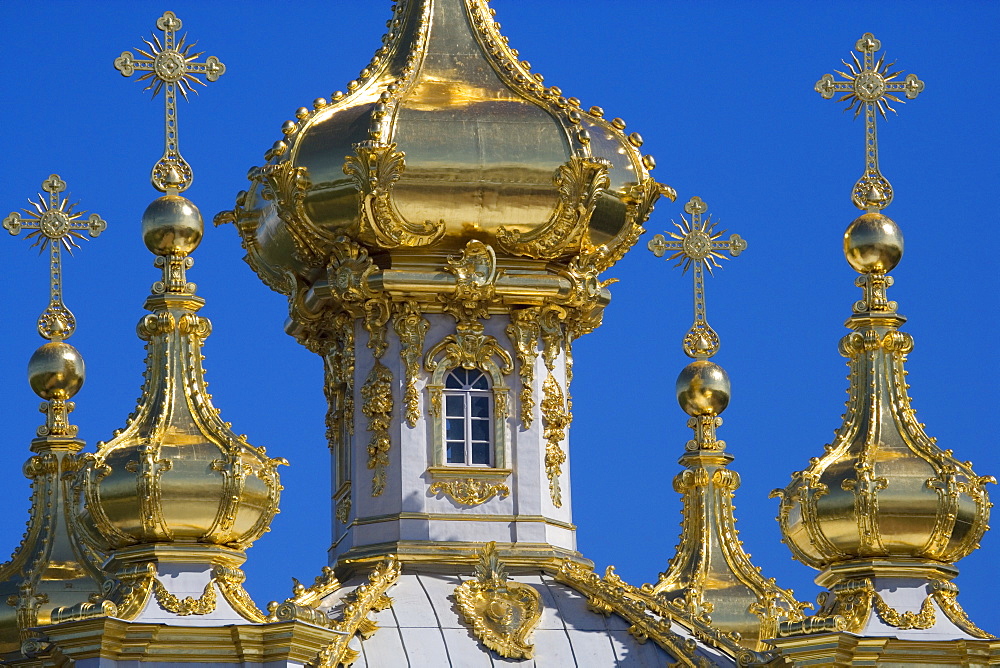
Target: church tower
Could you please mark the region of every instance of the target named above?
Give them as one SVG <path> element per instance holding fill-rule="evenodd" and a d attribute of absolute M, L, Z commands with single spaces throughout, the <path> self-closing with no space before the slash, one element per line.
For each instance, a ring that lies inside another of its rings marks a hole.
<path fill-rule="evenodd" d="M 635 242 L 658 196 L 672 191 L 649 176 L 655 161 L 639 152 L 643 139 L 597 107 L 586 108 L 543 80 L 505 41 L 486 3 L 466 0 L 398 2 L 381 47 L 346 89 L 300 109 L 265 156 L 266 164 L 250 171 L 251 186 L 224 220 L 236 222 L 251 266 L 268 286 L 289 296 L 288 332 L 324 359 L 335 522 L 329 559 L 342 569 L 392 553 L 405 562 L 470 563 L 484 541 L 493 541 L 511 565 L 582 559 L 576 550 L 568 469 L 573 341 L 598 326 L 611 295 L 601 277 Z"/>

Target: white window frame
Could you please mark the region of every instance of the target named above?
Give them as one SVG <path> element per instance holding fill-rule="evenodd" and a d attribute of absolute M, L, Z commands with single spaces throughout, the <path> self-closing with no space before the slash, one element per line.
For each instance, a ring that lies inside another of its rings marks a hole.
<path fill-rule="evenodd" d="M 444 445 L 444 466 L 494 467 L 496 434 L 494 429 L 495 411 L 492 389 L 489 375 L 478 369 L 464 370 L 467 374 L 475 374 L 474 384 L 482 378 L 488 386 L 484 389 L 476 388 L 466 382 L 462 388 L 448 388 L 449 380 L 452 376 L 461 381 L 457 375 L 460 367 L 449 370 L 444 379 L 443 400 L 444 414 L 441 421 L 441 427 L 444 431 L 442 438 Z M 453 419 L 461 419 L 463 426 L 463 461 L 459 462 L 448 461 L 449 447 L 458 440 L 449 440 L 447 432 L 449 421 Z M 473 424 L 484 419 L 487 423 L 487 437 L 485 442 L 487 447 L 487 462 L 474 462 L 474 445 L 485 441 L 473 439 Z M 487 414 L 485 418 L 474 416 L 471 410 L 474 397 L 481 397 L 487 399 Z M 458 416 L 450 415 L 448 409 L 449 397 L 456 397 L 462 399 L 462 414 Z"/>
<path fill-rule="evenodd" d="M 491 464 L 448 464 L 447 460 L 445 431 L 446 425 L 444 398 L 446 390 L 445 379 L 457 367 L 446 367 L 442 365 L 435 369 L 426 388 L 428 392 L 428 412 L 431 419 L 429 424 L 431 438 L 430 469 L 479 470 L 492 469 L 503 470 L 507 464 L 507 438 L 509 403 L 509 389 L 505 384 L 499 368 L 491 360 L 480 364 L 476 364 L 464 368 L 480 371 L 485 374 L 489 385 L 491 429 Z"/>

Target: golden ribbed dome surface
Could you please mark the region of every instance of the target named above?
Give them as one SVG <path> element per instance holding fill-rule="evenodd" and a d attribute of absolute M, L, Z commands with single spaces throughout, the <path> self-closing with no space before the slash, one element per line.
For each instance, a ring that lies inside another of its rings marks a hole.
<path fill-rule="evenodd" d="M 265 154 L 266 166 L 252 169 L 249 193 L 241 194 L 234 216 L 249 252 L 249 261 L 269 284 L 283 283 L 287 269 L 307 278 L 312 268 L 322 264 L 337 236 L 353 237 L 374 251 L 420 264 L 420 257 L 454 252 L 473 239 L 493 246 L 500 257 L 564 261 L 602 245 L 605 269 L 632 245 L 661 189 L 649 175 L 654 160 L 640 155 L 641 137 L 626 133 L 624 121 L 604 119 L 601 108 L 581 109 L 579 101 L 546 84 L 504 39 L 486 0 L 403 0 L 396 4 L 380 49 L 347 89 L 299 110 L 283 127 L 284 138 Z"/>

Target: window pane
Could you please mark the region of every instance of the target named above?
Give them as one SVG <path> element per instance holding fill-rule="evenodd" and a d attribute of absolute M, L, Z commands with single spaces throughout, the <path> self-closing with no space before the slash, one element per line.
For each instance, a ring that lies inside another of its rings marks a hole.
<path fill-rule="evenodd" d="M 490 447 L 489 443 L 484 443 L 474 442 L 472 445 L 472 464 L 490 465 Z"/>
<path fill-rule="evenodd" d="M 471 417 L 489 418 L 489 397 L 482 395 L 471 395 Z"/>
<path fill-rule="evenodd" d="M 459 395 L 446 395 L 446 417 L 464 417 L 465 413 L 464 406 L 464 397 Z"/>
<path fill-rule="evenodd" d="M 471 421 L 472 441 L 489 441 L 490 420 L 482 419 L 474 419 Z"/>
<path fill-rule="evenodd" d="M 487 377 L 482 372 L 478 372 L 478 376 L 473 378 L 470 383 L 472 388 L 475 389 L 485 390 L 489 389 L 489 383 Z"/>
<path fill-rule="evenodd" d="M 459 372 L 464 374 L 464 370 L 460 369 L 456 369 L 449 373 L 446 379 L 446 387 L 451 388 L 459 389 L 463 388 L 465 384 L 464 380 L 464 376 L 459 376 Z"/>
<path fill-rule="evenodd" d="M 447 445 L 447 463 L 451 464 L 456 463 L 465 463 L 465 453 L 464 442 L 449 442 Z"/>
<path fill-rule="evenodd" d="M 450 441 L 455 440 L 464 442 L 465 438 L 464 425 L 464 421 L 459 418 L 450 418 L 446 420 L 446 440 Z"/>

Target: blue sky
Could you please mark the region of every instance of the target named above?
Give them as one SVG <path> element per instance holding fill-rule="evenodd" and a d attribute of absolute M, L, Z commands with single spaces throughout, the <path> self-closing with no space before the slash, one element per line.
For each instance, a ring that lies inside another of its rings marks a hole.
<path fill-rule="evenodd" d="M 503 32 L 549 83 L 628 122 L 658 161 L 655 177 L 679 191 L 678 203 L 661 202 L 646 227 L 651 234 L 667 229 L 693 194 L 703 198 L 724 227 L 747 238 L 749 250 L 708 280 L 708 317 L 724 343 L 717 360 L 731 375 L 734 395 L 721 430 L 743 480 L 736 502 L 741 539 L 764 573 L 813 601 L 813 570 L 791 561 L 774 520 L 778 503 L 766 496 L 823 451 L 842 414 L 846 369 L 836 347 L 857 291 L 839 245 L 843 229 L 858 214 L 848 195 L 863 166 L 862 124 L 811 90 L 819 76 L 837 69 L 863 31 L 874 32 L 898 67 L 925 80 L 926 91 L 879 127 L 882 170 L 895 187 L 896 200 L 887 211 L 906 235 L 906 251 L 891 291 L 917 344 L 908 364 L 913 402 L 928 432 L 983 474 L 999 474 L 997 298 L 998 92 L 997 2 L 619 2 L 608 0 L 494 0 Z M 52 171 L 61 174 L 83 209 L 102 214 L 109 229 L 64 263 L 66 301 L 80 322 L 73 342 L 87 358 L 88 378 L 72 417 L 91 446 L 125 424 L 140 389 L 143 349 L 133 330 L 156 270 L 139 237 L 139 218 L 154 193 L 147 172 L 162 151 L 162 103 L 112 69 L 117 54 L 139 46 L 165 8 L 175 11 L 201 47 L 227 64 L 227 73 L 180 112 L 181 151 L 195 169 L 195 184 L 187 193 L 207 218 L 228 207 L 294 110 L 347 85 L 379 45 L 390 2 L 51 2 L 40 4 L 8 0 L 0 3 L 6 82 L 0 121 L 5 157 L 0 184 L 0 214 L 20 208 Z M 577 342 L 570 454 L 574 508 L 580 550 L 601 568 L 610 563 L 631 583 L 654 581 L 673 553 L 679 528 L 679 501 L 670 484 L 689 433 L 673 395 L 674 378 L 687 361 L 679 343 L 691 320 L 690 279 L 644 250 L 648 234 L 607 276 L 620 278 L 602 328 Z M 283 511 L 249 555 L 247 586 L 260 605 L 288 596 L 291 575 L 307 581 L 325 564 L 329 535 L 329 489 L 320 360 L 282 332 L 286 300 L 263 286 L 244 263 L 235 229 L 209 229 L 190 274 L 216 327 L 204 350 L 213 399 L 237 431 L 293 464 L 283 471 Z M 33 323 L 47 302 L 47 264 L 22 240 L 2 236 L 0 257 L 8 279 L 0 351 L 0 395 L 6 444 L 0 480 L 8 500 L 0 521 L 0 550 L 14 550 L 27 515 L 28 486 L 19 469 L 41 416 L 25 380 L 25 362 L 40 342 Z M 978 552 L 959 563 L 960 600 L 978 625 L 1000 633 L 993 596 L 1000 532 L 990 532 Z"/>

